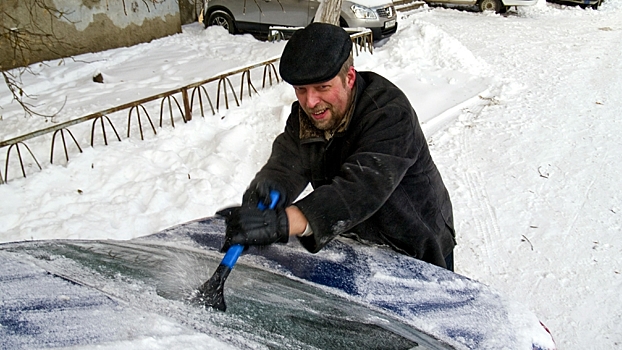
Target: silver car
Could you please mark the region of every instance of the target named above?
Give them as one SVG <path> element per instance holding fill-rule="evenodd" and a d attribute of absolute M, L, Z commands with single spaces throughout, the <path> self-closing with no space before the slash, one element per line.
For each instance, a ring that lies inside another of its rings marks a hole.
<path fill-rule="evenodd" d="M 320 3 L 316 0 L 207 0 L 204 5 L 203 12 L 203 22 L 205 26 L 218 25 L 225 27 L 232 34 L 245 32 L 262 35 L 268 34 L 271 27 L 277 26 L 298 27 L 304 27 L 312 22 Z M 369 28 L 372 32 L 374 41 L 390 36 L 397 31 L 397 17 L 395 9 L 391 0 L 343 0 L 340 21 L 342 27 L 356 28 L 360 27 Z"/>

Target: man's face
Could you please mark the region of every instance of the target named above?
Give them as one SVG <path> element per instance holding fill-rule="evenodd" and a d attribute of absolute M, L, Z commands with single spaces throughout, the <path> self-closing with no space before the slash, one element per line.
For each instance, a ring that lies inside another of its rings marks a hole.
<path fill-rule="evenodd" d="M 300 105 L 317 128 L 321 130 L 331 130 L 337 126 L 343 118 L 349 106 L 350 98 L 354 84 L 356 75 L 354 68 L 352 66 L 343 80 L 339 75 L 325 82 L 314 84 L 294 86 L 295 92 Z"/>

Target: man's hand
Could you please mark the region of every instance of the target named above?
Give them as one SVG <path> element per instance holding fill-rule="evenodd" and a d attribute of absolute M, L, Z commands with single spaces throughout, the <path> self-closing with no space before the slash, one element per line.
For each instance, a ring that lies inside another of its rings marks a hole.
<path fill-rule="evenodd" d="M 280 196 L 275 208 L 280 209 L 284 209 L 287 202 L 287 193 L 281 184 L 271 181 L 262 181 L 260 182 L 254 183 L 248 188 L 243 197 L 243 205 L 246 206 L 257 207 L 260 201 L 267 207 L 270 207 L 271 203 L 271 199 L 270 195 L 271 191 L 277 191 Z"/>
<path fill-rule="evenodd" d="M 231 245 L 239 244 L 244 246 L 253 245 L 267 245 L 278 242 L 287 243 L 289 236 L 289 223 L 285 210 L 277 208 L 273 210 L 269 209 L 265 210 L 261 210 L 254 206 L 245 206 L 239 207 L 233 207 L 220 210 L 217 214 L 225 217 L 226 225 L 226 234 L 224 243 L 221 252 L 226 252 Z"/>

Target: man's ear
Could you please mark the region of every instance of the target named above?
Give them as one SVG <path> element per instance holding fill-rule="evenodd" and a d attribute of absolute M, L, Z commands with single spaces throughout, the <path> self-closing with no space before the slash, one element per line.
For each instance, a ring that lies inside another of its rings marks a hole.
<path fill-rule="evenodd" d="M 350 66 L 348 70 L 348 72 L 346 76 L 346 84 L 350 90 L 351 89 L 355 86 L 354 85 L 356 77 L 356 72 L 353 66 Z"/>

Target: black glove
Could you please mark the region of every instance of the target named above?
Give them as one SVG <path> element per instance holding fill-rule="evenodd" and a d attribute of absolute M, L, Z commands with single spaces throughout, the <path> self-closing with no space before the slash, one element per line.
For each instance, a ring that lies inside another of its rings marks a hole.
<path fill-rule="evenodd" d="M 231 245 L 239 244 L 244 246 L 253 245 L 267 245 L 278 242 L 287 244 L 289 236 L 289 222 L 285 210 L 281 209 L 272 209 L 261 210 L 256 207 L 246 206 L 240 207 L 233 207 L 220 210 L 217 214 L 225 217 L 226 225 L 226 230 L 225 241 L 220 252 L 226 252 Z"/>
<path fill-rule="evenodd" d="M 246 206 L 257 207 L 257 206 L 261 200 L 267 209 L 271 203 L 270 193 L 272 190 L 276 190 L 280 196 L 275 208 L 284 209 L 287 204 L 287 192 L 283 186 L 273 181 L 266 180 L 254 183 L 252 183 L 243 196 L 243 205 Z"/>

